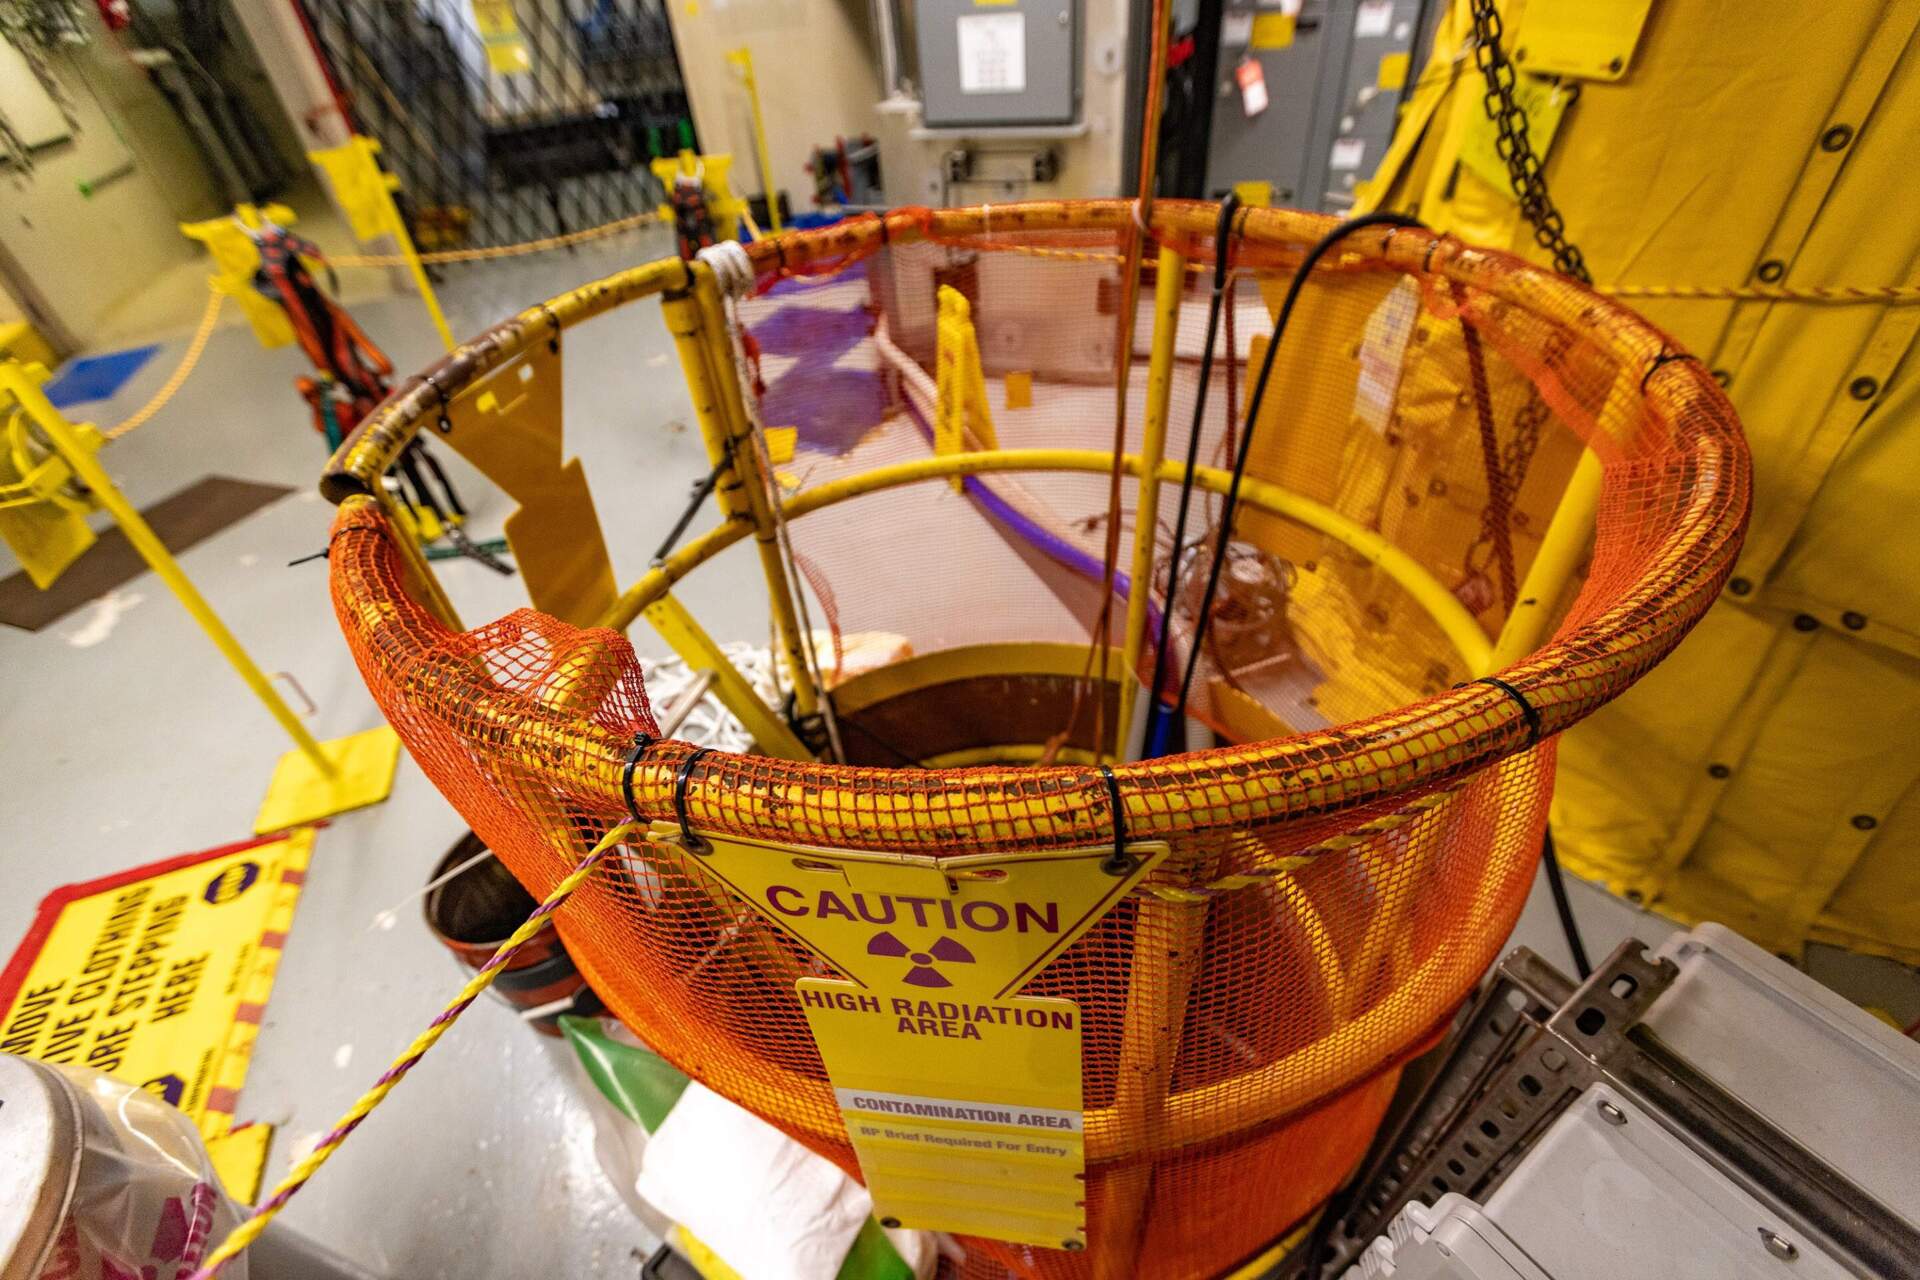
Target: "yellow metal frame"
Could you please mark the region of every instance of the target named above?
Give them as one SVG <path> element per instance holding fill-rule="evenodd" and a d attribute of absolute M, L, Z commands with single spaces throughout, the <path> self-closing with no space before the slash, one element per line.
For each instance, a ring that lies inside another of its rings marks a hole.
<path fill-rule="evenodd" d="M 665 296 L 663 309 L 681 361 L 695 415 L 711 464 L 727 463 L 728 470 L 713 492 L 728 528 L 752 529 L 768 591 L 777 640 L 793 677 L 796 711 L 803 717 L 817 713 L 819 699 L 809 674 L 813 667 L 805 648 L 792 591 L 778 543 L 778 533 L 756 442 L 741 397 L 732 347 L 712 269 L 702 262 L 689 266 L 689 288 Z"/>
<path fill-rule="evenodd" d="M 1593 450 L 1585 450 L 1576 464 L 1523 582 L 1516 603 L 1506 619 L 1484 667 L 1475 668 L 1477 675 L 1500 669 L 1524 658 L 1543 641 L 1548 627 L 1558 615 L 1557 606 L 1578 569 L 1582 557 L 1593 539 L 1603 477 L 1601 462 Z"/>
<path fill-rule="evenodd" d="M 1129 591 L 1123 636 L 1121 694 L 1114 750 L 1115 759 L 1125 759 L 1139 687 L 1137 675 L 1144 643 L 1156 559 L 1160 468 L 1164 458 L 1180 303 L 1185 283 L 1186 259 L 1171 248 L 1162 247 L 1158 257 L 1155 284 L 1155 315 L 1151 343 L 1144 430 L 1135 517 Z"/>
<path fill-rule="evenodd" d="M 1382 535 L 1320 503 L 1273 484 L 1248 477 L 1240 485 L 1240 501 L 1262 511 L 1291 519 L 1337 540 L 1391 577 L 1431 616 L 1469 667 L 1483 670 L 1491 654 L 1491 643 L 1471 613 L 1429 570 Z M 781 509 L 789 521 L 849 499 L 901 485 L 959 475 L 1047 471 L 1109 473 L 1112 456 L 1099 450 L 1010 449 L 933 457 L 892 464 L 817 485 L 790 498 Z M 599 624 L 624 630 L 651 601 L 695 568 L 745 536 L 746 529 L 729 522 L 691 541 L 625 591 Z M 1217 468 L 1196 467 L 1195 485 L 1222 494 L 1232 483 L 1232 473 Z M 1180 482 L 1185 467 L 1164 461 L 1155 470 L 1161 482 Z M 1143 464 L 1136 454 L 1122 458 L 1123 474 L 1139 476 Z"/>
<path fill-rule="evenodd" d="M 1537 605 L 1503 635 L 1497 654 L 1525 654 L 1501 672 L 1530 702 L 1488 685 L 1466 685 L 1342 729 L 1116 767 L 1114 777 L 1128 834 L 1235 849 L 1230 868 L 1198 853 L 1181 867 L 1182 882 L 1222 891 L 1272 879 L 1288 894 L 1305 892 L 1283 877 L 1298 864 L 1230 837 L 1260 824 L 1378 815 L 1343 829 L 1356 842 L 1440 804 L 1488 802 L 1487 791 L 1463 789 L 1475 773 L 1533 769 L 1532 738 L 1567 726 L 1630 680 L 1668 636 L 1645 622 L 1653 613 L 1703 611 L 1739 545 L 1745 458 L 1731 432 L 1707 430 L 1688 438 L 1702 478 L 1686 490 L 1662 564 L 1620 594 L 1612 609 L 1562 641 L 1528 652 L 1522 637 L 1542 631 L 1592 524 L 1577 490 L 1563 504 L 1526 589 Z M 688 823 L 895 856 L 941 851 L 959 835 L 1045 858 L 1049 846 L 1111 834 L 1116 814 L 1099 777 L 1083 766 L 1038 770 L 1005 763 L 1014 751 L 996 748 L 972 773 L 896 771 L 900 803 L 874 804 L 871 772 L 709 756 L 700 789 L 675 791 L 687 745 L 663 744 L 623 775 L 625 741 L 601 724 L 524 715 L 525 704 L 457 665 L 433 672 L 431 694 L 445 705 L 475 706 L 511 725 L 521 773 L 599 806 L 665 813 L 678 794 Z M 1140 903 L 1141 932 L 1174 942 L 1178 957 L 1134 957 L 1120 1079 L 1112 1104 L 1085 1113 L 1088 1162 L 1146 1167 L 1153 1159 L 1281 1120 L 1365 1080 L 1380 1044 L 1409 1045 L 1439 1014 L 1434 993 L 1472 981 L 1460 955 L 1440 947 L 1421 957 L 1392 950 L 1387 920 L 1343 966 L 1349 973 L 1380 951 L 1396 966 L 1395 983 L 1370 1008 L 1356 1009 L 1334 938 L 1308 909 L 1299 912 L 1336 1024 L 1312 1041 L 1230 1077 L 1173 1093 L 1169 1050 L 1151 1031 L 1177 1022 L 1196 960 L 1203 907 L 1174 884 L 1157 884 Z M 738 387 L 707 271 L 673 262 L 636 268 L 528 311 L 440 368 L 454 391 L 544 334 L 662 291 L 712 456 L 744 467 Z M 944 454 L 841 478 L 800 492 L 773 511 L 751 509 L 746 492 L 719 496 L 727 522 L 686 545 L 625 591 L 602 620 L 621 629 L 669 596 L 675 581 L 751 533 L 765 545 L 771 515 L 787 519 L 899 485 L 1003 472 L 1131 473 L 1147 487 L 1182 478 L 1164 459 L 1164 409 L 1158 446 L 1118 460 L 1103 450 L 999 450 Z M 1497 647 L 1438 577 L 1376 532 L 1294 492 L 1250 478 L 1239 489 L 1248 504 L 1334 538 L 1405 589 L 1474 672 L 1494 669 Z M 1437 256 L 1427 233 L 1399 229 L 1353 235 L 1336 270 L 1377 268 L 1448 280 L 1540 315 L 1609 305 L 1549 275 L 1462 247 Z M 986 232 L 987 211 L 950 210 L 861 220 L 747 249 L 764 270 L 830 263 L 916 238 L 957 241 Z M 415 387 L 372 416 L 334 461 L 328 491 L 348 502 L 342 536 L 384 536 L 356 518 L 386 462 L 432 411 L 430 394 Z M 991 230 L 1014 235 L 1072 227 L 1132 235 L 1136 210 L 1119 201 L 994 207 Z M 1242 243 L 1259 252 L 1296 248 L 1325 234 L 1331 219 L 1253 208 L 1241 222 Z M 1669 422 L 1688 422 L 1690 407 L 1723 408 L 1705 375 L 1681 365 L 1645 398 Z M 385 609 L 414 610 L 386 574 L 336 556 L 336 586 Z M 1212 208 L 1167 202 L 1149 213 L 1154 238 L 1175 246 L 1212 233 Z M 1658 334 L 1621 316 L 1603 338 L 1622 365 L 1644 364 L 1664 351 Z M 1487 918 L 1504 902 L 1514 880 L 1488 875 L 1462 896 L 1461 918 Z M 818 1098 L 823 1086 L 764 1060 L 754 1065 L 756 1087 Z M 1126 1242 L 1133 1209 L 1152 1188 L 1113 1180 L 1115 1242 Z M 835 1142 L 840 1126 L 794 1112 L 795 1129 Z M 1196 469 L 1198 487 L 1224 493 L 1233 477 L 1217 468 Z M 1116 1274 L 1129 1259 L 1101 1252 Z"/>
<path fill-rule="evenodd" d="M 810 762 L 813 755 L 770 706 L 764 702 L 687 609 L 671 594 L 662 596 L 647 606 L 643 615 L 665 642 L 696 672 L 714 673 L 716 697 L 737 717 L 763 753 L 787 759 Z"/>
<path fill-rule="evenodd" d="M 254 827 L 261 834 L 300 825 L 383 800 L 389 794 L 400 748 L 397 735 L 388 726 L 322 744 L 276 691 L 158 537 L 96 459 L 97 436 L 68 421 L 45 396 L 38 382 L 16 361 L 0 362 L 0 403 L 9 396 L 44 433 L 49 443 L 96 503 L 115 520 L 134 549 L 165 584 L 296 745 L 279 762 Z"/>

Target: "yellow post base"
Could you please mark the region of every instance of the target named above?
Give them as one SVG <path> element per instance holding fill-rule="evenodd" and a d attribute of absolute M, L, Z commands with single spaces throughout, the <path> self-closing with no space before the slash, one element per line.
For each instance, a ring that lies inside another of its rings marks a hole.
<path fill-rule="evenodd" d="M 280 831 L 383 801 L 390 793 L 401 747 L 397 734 L 388 726 L 380 727 L 320 744 L 338 772 L 330 777 L 322 774 L 310 757 L 300 750 L 291 750 L 281 757 L 255 823 L 256 835 Z"/>

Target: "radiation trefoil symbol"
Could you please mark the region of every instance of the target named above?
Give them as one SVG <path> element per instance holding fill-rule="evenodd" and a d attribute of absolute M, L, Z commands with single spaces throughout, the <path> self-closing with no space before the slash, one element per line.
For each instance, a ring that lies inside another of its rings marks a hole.
<path fill-rule="evenodd" d="M 870 955 L 908 958 L 912 965 L 904 980 L 906 984 L 934 988 L 950 987 L 952 982 L 934 967 L 935 960 L 947 963 L 974 963 L 975 958 L 965 946 L 951 937 L 942 936 L 925 951 L 913 950 L 889 932 L 881 931 L 868 942 L 867 951 Z"/>

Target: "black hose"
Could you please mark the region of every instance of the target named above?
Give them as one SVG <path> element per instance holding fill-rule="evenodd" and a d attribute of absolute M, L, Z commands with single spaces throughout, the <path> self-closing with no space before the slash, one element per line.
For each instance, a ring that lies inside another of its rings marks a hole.
<path fill-rule="evenodd" d="M 1221 517 L 1221 525 L 1201 603 L 1195 617 L 1194 632 L 1172 718 L 1176 723 L 1184 717 L 1227 549 L 1232 537 L 1238 495 L 1275 359 L 1299 296 L 1317 261 L 1342 240 L 1360 230 L 1377 225 L 1424 228 L 1420 220 L 1397 212 L 1377 211 L 1341 222 L 1309 250 L 1292 280 L 1275 323 L 1247 409 L 1245 430 L 1242 434 Z"/>
<path fill-rule="evenodd" d="M 1153 758 L 1166 754 L 1171 726 L 1177 724 L 1160 698 L 1166 663 L 1170 623 L 1175 606 L 1180 568 L 1196 473 L 1199 440 L 1201 436 L 1226 283 L 1229 273 L 1229 245 L 1232 219 L 1239 206 L 1238 195 L 1229 193 L 1221 203 L 1214 242 L 1215 258 L 1212 289 L 1191 429 L 1185 457 L 1185 470 L 1177 508 L 1149 695 L 1150 700 L 1143 738 L 1141 758 Z M 1236 352 L 1227 353 L 1229 361 L 1238 357 Z"/>
<path fill-rule="evenodd" d="M 1558 859 L 1550 825 L 1544 831 L 1541 859 L 1550 891 L 1578 978 L 1583 981 L 1591 976 L 1592 968 L 1573 912 L 1566 885 L 1564 873 Z"/>

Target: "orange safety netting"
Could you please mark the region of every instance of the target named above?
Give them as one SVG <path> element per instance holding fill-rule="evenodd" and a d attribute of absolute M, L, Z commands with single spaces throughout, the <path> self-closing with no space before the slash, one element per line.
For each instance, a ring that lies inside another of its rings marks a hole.
<path fill-rule="evenodd" d="M 1507 937 L 1535 869 L 1551 788 L 1554 735 L 1615 695 L 1671 649 L 1709 604 L 1737 551 L 1748 501 L 1746 454 L 1731 409 L 1705 372 L 1629 311 L 1515 260 L 1413 232 L 1372 230 L 1326 259 L 1305 288 L 1277 358 L 1247 474 L 1320 504 L 1424 568 L 1490 642 L 1508 613 L 1583 444 L 1604 464 L 1597 542 L 1553 641 L 1482 683 L 1474 660 L 1380 559 L 1288 515 L 1243 505 L 1216 626 L 1203 650 L 1192 706 L 1230 745 L 1117 768 L 1130 835 L 1172 842 L 1168 862 L 1025 989 L 1083 1009 L 1089 1247 L 1084 1254 L 970 1240 L 969 1276 L 1220 1275 L 1303 1221 L 1355 1165 L 1392 1093 L 1399 1064 L 1432 1043 Z M 798 429 L 788 480 L 803 488 L 934 455 L 937 288 L 967 297 L 999 448 L 1108 449 L 1112 438 L 1124 204 L 899 214 L 754 245 L 760 289 L 740 306 L 766 426 Z M 337 612 L 368 685 L 424 770 L 530 890 L 542 894 L 625 812 L 620 773 L 635 732 L 654 726 L 627 639 L 525 611 L 462 634 L 436 620 L 376 504 L 359 495 L 344 504 L 329 557 Z M 850 767 L 716 754 L 701 759 L 686 797 L 695 828 L 792 843 L 941 855 L 1099 843 L 1113 832 L 1105 784 L 1088 764 L 907 769 L 902 759 L 1034 745 L 1066 729 L 1065 751 L 1093 745 L 1093 702 L 1056 671 L 1040 679 L 962 677 L 845 716 Z M 1088 643 L 1099 608 L 1107 480 L 1099 471 L 1026 471 L 887 487 L 793 520 L 791 534 L 821 617 L 914 656 Z M 823 966 L 675 849 L 635 844 L 560 914 L 561 933 L 596 989 L 625 1022 L 676 1065 L 858 1174 L 792 983 Z M 1216 467 L 1247 424 L 1248 387 L 1294 265 L 1331 220 L 1258 210 L 1241 221 L 1233 289 L 1201 430 L 1200 463 Z M 1161 202 L 1153 231 L 1194 266 L 1176 303 L 1167 456 L 1179 460 L 1194 417 L 1213 207 Z M 360 446 L 409 430 L 462 382 L 575 314 L 565 298 L 505 326 L 372 415 Z M 1155 302 L 1151 270 L 1142 286 L 1126 412 L 1130 452 L 1142 444 Z M 640 816 L 668 819 L 684 743 L 651 748 L 631 780 Z M 1165 598 L 1164 530 L 1153 608 L 1172 608 L 1174 658 L 1191 638 L 1193 602 Z M 1220 500 L 1197 494 L 1190 575 L 1204 571 Z M 1178 484 L 1165 484 L 1154 522 L 1171 524 Z M 1142 524 L 1129 476 L 1124 527 Z"/>

